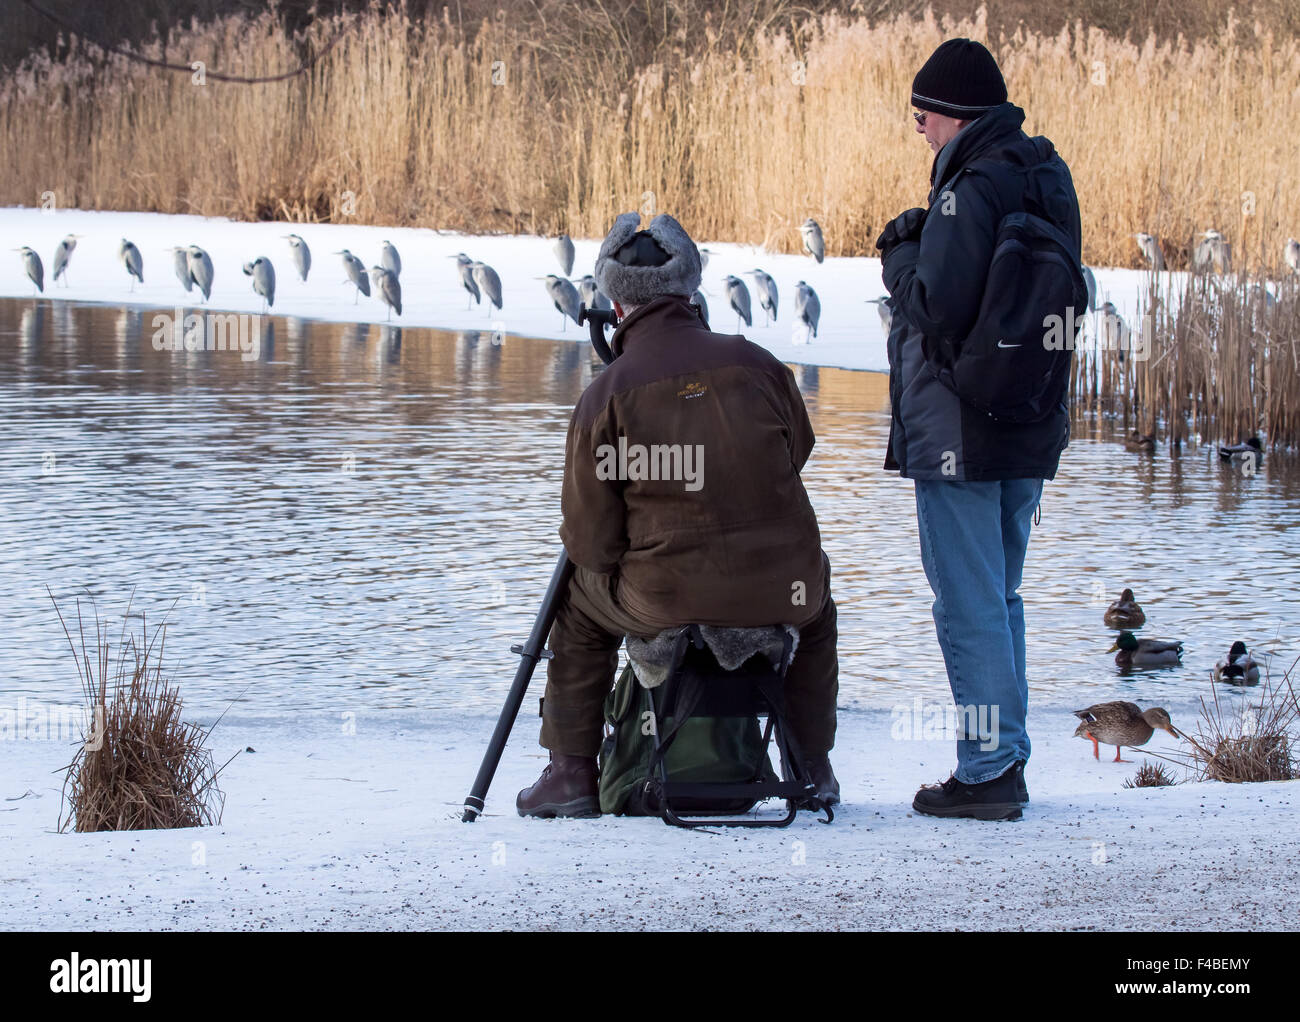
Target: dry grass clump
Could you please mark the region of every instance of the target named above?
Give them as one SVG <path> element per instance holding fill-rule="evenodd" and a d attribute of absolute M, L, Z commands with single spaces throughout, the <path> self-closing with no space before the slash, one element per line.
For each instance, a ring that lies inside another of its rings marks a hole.
<path fill-rule="evenodd" d="M 908 118 L 911 78 L 940 41 L 959 34 L 986 41 L 1004 68 L 1011 98 L 1028 111 L 1027 131 L 1049 135 L 1072 168 L 1084 213 L 1085 261 L 1099 265 L 1138 265 L 1134 230 L 1159 235 L 1171 268 L 1185 267 L 1195 233 L 1214 225 L 1248 264 L 1277 265 L 1287 236 L 1300 235 L 1300 189 L 1291 136 L 1275 126 L 1300 121 L 1300 39 L 1262 23 L 1219 14 L 1219 30 L 1194 41 L 1166 34 L 1122 39 L 1077 20 L 1054 32 L 992 32 L 984 8 L 964 20 L 915 13 L 913 4 L 868 3 L 816 16 L 786 0 L 703 6 L 662 0 L 640 4 L 536 5 L 536 16 L 470 18 L 446 5 L 438 17 L 420 17 L 402 4 L 318 17 L 291 31 L 273 8 L 174 29 L 138 48 L 147 55 L 248 76 L 296 68 L 346 24 L 355 26 L 307 75 L 264 85 L 203 84 L 80 45 L 31 57 L 0 82 L 0 204 L 36 204 L 47 190 L 65 207 L 412 225 L 479 232 L 516 231 L 601 236 L 619 211 L 671 211 L 700 239 L 761 243 L 780 251 L 800 251 L 799 224 L 811 214 L 823 225 L 829 255 L 875 255 L 874 239 L 887 218 L 924 200 L 931 157 Z"/>
<path fill-rule="evenodd" d="M 207 734 L 199 726 L 182 722 L 180 693 L 162 675 L 165 623 L 148 639 L 143 614 L 139 641 L 124 630 L 114 658 L 110 636 L 103 633 L 96 613 L 93 645 L 88 645 L 79 599 L 76 607 L 80 649 L 59 612 L 91 711 L 92 727 L 66 772 L 59 825 L 60 832 L 158 829 L 205 826 L 220 823 L 225 798 L 216 785 L 218 772 L 205 745 Z"/>
<path fill-rule="evenodd" d="M 1178 783 L 1173 775 L 1161 762 L 1147 762 L 1140 766 L 1132 778 L 1126 779 L 1123 783 L 1123 787 L 1129 789 L 1144 787 L 1170 786 Z"/>
<path fill-rule="evenodd" d="M 1195 735 L 1183 732 L 1191 747 L 1187 764 L 1195 771 L 1198 780 L 1212 780 L 1233 783 L 1292 780 L 1300 776 L 1300 762 L 1295 754 L 1300 742 L 1300 702 L 1291 680 L 1294 663 L 1278 685 L 1262 685 L 1258 703 L 1234 703 L 1227 707 L 1220 703 L 1216 684 L 1211 702 L 1202 699 L 1202 711 Z"/>

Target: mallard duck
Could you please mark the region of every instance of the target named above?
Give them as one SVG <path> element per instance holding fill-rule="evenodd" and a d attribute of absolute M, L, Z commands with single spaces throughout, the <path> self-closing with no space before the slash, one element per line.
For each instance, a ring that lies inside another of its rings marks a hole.
<path fill-rule="evenodd" d="M 1216 682 L 1227 684 L 1251 686 L 1258 684 L 1260 675 L 1259 665 L 1249 654 L 1243 641 L 1234 641 L 1228 654 L 1216 664 L 1214 675 Z"/>
<path fill-rule="evenodd" d="M 1124 445 L 1127 450 L 1135 452 L 1154 452 L 1155 440 L 1154 435 L 1145 435 L 1141 434 L 1137 431 L 1133 431 L 1124 441 Z"/>
<path fill-rule="evenodd" d="M 1115 658 L 1116 664 L 1121 667 L 1152 667 L 1175 666 L 1181 663 L 1182 642 L 1151 639 L 1138 639 L 1129 630 L 1123 630 L 1108 652 L 1118 651 Z"/>
<path fill-rule="evenodd" d="M 1133 629 L 1140 628 L 1146 621 L 1145 614 L 1141 607 L 1136 601 L 1132 590 L 1125 587 L 1119 599 L 1113 602 L 1105 613 L 1104 622 L 1106 626 L 1115 629 Z"/>
<path fill-rule="evenodd" d="M 1243 442 L 1237 444 L 1220 446 L 1219 455 L 1221 459 L 1236 462 L 1240 462 L 1251 458 L 1257 465 L 1263 456 L 1263 447 L 1261 439 L 1256 435 Z"/>
<path fill-rule="evenodd" d="M 1120 758 L 1121 746 L 1137 747 L 1147 744 L 1157 727 L 1177 737 L 1182 737 L 1174 727 L 1166 710 L 1157 706 L 1144 711 L 1136 704 L 1125 701 L 1115 701 L 1095 705 L 1073 712 L 1081 721 L 1073 736 L 1092 740 L 1094 747 L 1094 755 L 1099 761 L 1099 742 L 1116 746 L 1116 756 L 1113 762 L 1127 762 Z"/>

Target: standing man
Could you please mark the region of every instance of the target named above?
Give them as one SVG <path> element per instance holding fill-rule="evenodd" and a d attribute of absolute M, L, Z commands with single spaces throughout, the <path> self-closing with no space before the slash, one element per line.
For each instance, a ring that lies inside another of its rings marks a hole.
<path fill-rule="evenodd" d="M 1080 212 L 1069 169 L 1045 137 L 1028 137 L 1021 129 L 1025 111 L 1008 102 L 1005 83 L 995 59 L 981 43 L 954 38 L 941 44 L 914 78 L 911 98 L 917 130 L 935 154 L 927 209 L 909 209 L 889 223 L 877 242 L 894 315 L 888 342 L 892 422 L 885 467 L 914 480 L 922 561 L 934 595 L 933 616 L 953 696 L 964 720 L 988 721 L 988 733 L 958 736 L 956 770 L 945 783 L 921 787 L 912 808 L 927 815 L 995 820 L 1018 819 L 1029 798 L 1022 771 L 1031 751 L 1026 728 L 1027 690 L 1023 606 L 1018 592 L 1029 535 L 1045 479 L 1053 479 L 1070 430 L 1065 401 L 1039 421 L 1022 425 L 1000 421 L 966 403 L 931 370 L 937 352 L 957 350 L 979 314 L 1000 221 L 1007 213 L 1030 211 L 1063 231 L 1078 259 L 1081 246 Z"/>

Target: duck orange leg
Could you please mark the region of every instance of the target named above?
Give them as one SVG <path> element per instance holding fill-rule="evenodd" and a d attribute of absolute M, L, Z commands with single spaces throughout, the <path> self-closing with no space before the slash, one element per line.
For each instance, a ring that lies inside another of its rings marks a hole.
<path fill-rule="evenodd" d="M 1116 756 L 1113 762 L 1116 763 L 1127 763 L 1131 761 L 1121 760 L 1120 755 L 1122 746 L 1116 746 Z"/>
<path fill-rule="evenodd" d="M 1086 737 L 1092 741 L 1094 748 L 1094 758 L 1099 761 L 1099 749 L 1098 740 L 1089 732 L 1085 732 Z"/>

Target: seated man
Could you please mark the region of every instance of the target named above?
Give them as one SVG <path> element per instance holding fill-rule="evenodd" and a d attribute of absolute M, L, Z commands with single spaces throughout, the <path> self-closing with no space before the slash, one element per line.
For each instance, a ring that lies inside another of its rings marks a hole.
<path fill-rule="evenodd" d="M 581 394 L 567 436 L 560 535 L 575 569 L 551 632 L 541 743 L 552 755 L 538 782 L 518 795 L 521 816 L 598 816 L 597 758 L 603 727 L 603 700 L 613 684 L 620 646 L 627 635 L 649 638 L 668 628 L 691 623 L 744 627 L 791 624 L 800 636 L 787 677 L 787 718 L 819 796 L 838 803 L 839 789 L 827 756 L 834 740 L 837 690 L 836 612 L 817 522 L 799 474 L 815 442 L 805 407 L 790 370 L 766 350 L 742 337 L 712 333 L 690 298 L 701 282 L 698 248 L 673 217 L 659 214 L 643 232 L 636 213 L 621 214 L 599 252 L 594 276 L 622 319 L 610 340 L 617 359 Z"/>

